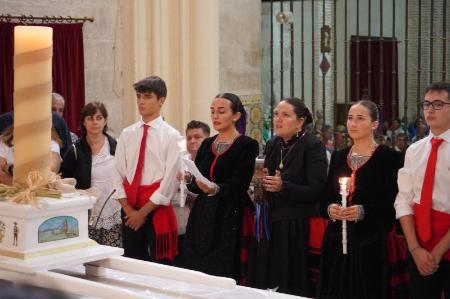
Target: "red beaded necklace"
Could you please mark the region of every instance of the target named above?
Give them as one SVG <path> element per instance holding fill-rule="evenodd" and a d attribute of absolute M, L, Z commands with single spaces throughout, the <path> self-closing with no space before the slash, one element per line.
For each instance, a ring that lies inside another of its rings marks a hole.
<path fill-rule="evenodd" d="M 352 200 L 354 192 L 356 188 L 356 172 L 370 160 L 378 146 L 378 144 L 374 144 L 371 152 L 369 157 L 362 163 L 356 166 L 351 163 L 351 158 L 353 154 L 353 150 L 354 146 L 352 146 L 347 155 L 347 157 L 346 161 L 348 166 L 351 170 L 350 183 L 349 190 L 349 194 L 347 198 L 350 207 L 351 204 L 352 206 Z"/>

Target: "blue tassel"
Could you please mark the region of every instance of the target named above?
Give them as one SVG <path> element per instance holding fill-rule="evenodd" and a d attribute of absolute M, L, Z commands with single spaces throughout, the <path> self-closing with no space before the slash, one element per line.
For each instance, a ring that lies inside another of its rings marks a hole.
<path fill-rule="evenodd" d="M 255 235 L 256 239 L 258 242 L 264 239 L 265 238 L 266 240 L 270 240 L 269 219 L 269 204 L 266 202 L 262 203 L 256 202 L 258 203 L 255 203 L 256 216 L 255 223 Z"/>
<path fill-rule="evenodd" d="M 264 217 L 265 227 L 266 239 L 269 240 L 270 240 L 269 220 L 269 205 L 266 201 L 264 204 L 264 211 L 265 209 Z"/>
<path fill-rule="evenodd" d="M 256 203 L 255 207 L 256 211 L 255 228 L 255 236 L 257 241 L 259 242 L 260 240 L 260 227 L 261 207 L 259 203 Z"/>

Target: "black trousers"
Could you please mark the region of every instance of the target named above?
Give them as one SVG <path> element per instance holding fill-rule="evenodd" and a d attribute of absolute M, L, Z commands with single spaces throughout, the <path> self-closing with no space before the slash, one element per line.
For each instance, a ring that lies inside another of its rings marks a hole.
<path fill-rule="evenodd" d="M 411 297 L 413 299 L 442 299 L 440 298 L 450 299 L 450 260 L 441 260 L 438 270 L 433 274 L 429 276 L 422 276 L 419 272 L 415 263 L 411 256 L 408 259 L 408 267 L 410 275 Z M 441 297 L 443 293 L 445 296 Z"/>
<path fill-rule="evenodd" d="M 122 235 L 124 252 L 124 256 L 127 257 L 147 261 L 154 261 L 154 258 L 152 258 L 155 246 L 155 235 L 152 221 L 153 213 L 150 213 L 147 217 L 144 223 L 137 231 L 125 225 L 126 222 L 124 210 L 121 211 L 122 225 Z"/>
<path fill-rule="evenodd" d="M 122 227 L 122 239 L 124 252 L 124 256 L 126 257 L 169 265 L 172 265 L 172 261 L 164 259 L 162 260 L 157 260 L 154 258 L 155 246 L 155 234 L 153 224 L 153 218 L 154 212 L 150 213 L 147 217 L 143 225 L 136 231 L 125 225 L 126 222 L 124 210 L 121 211 Z"/>

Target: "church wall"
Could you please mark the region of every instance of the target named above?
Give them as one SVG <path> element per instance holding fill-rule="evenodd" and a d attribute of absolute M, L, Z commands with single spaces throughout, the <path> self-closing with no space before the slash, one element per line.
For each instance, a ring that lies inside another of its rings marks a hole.
<path fill-rule="evenodd" d="M 43 16 L 61 16 L 94 17 L 94 23 L 86 22 L 83 27 L 84 41 L 85 76 L 85 102 L 98 101 L 104 102 L 109 112 L 109 119 L 108 124 L 111 129 L 112 135 L 118 136 L 121 132 L 123 120 L 122 106 L 123 92 L 124 87 L 122 83 L 123 68 L 122 63 L 123 46 L 122 42 L 123 36 L 121 0 L 103 0 L 99 1 L 85 0 L 41 0 L 37 1 L 23 0 L 0 0 L 0 10 L 3 14 Z"/>

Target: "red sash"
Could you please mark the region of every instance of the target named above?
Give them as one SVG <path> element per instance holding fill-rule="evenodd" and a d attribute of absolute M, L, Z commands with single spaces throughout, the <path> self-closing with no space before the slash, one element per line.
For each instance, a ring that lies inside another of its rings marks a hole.
<path fill-rule="evenodd" d="M 322 253 L 321 252 L 322 244 L 326 228 L 328 224 L 328 220 L 324 218 L 320 217 L 311 217 L 309 223 L 310 221 L 310 235 L 309 242 L 310 252 L 318 254 Z"/>
<path fill-rule="evenodd" d="M 173 260 L 177 253 L 177 248 L 178 230 L 175 212 L 172 206 L 159 205 L 157 209 L 155 210 L 152 221 L 155 233 L 155 248 L 154 259 L 159 260 L 166 259 Z M 151 185 L 142 185 L 138 187 L 137 194 L 136 196 L 127 180 L 124 180 L 123 184 L 127 197 L 128 203 L 135 208 L 141 209 L 146 204 L 153 193 L 160 187 L 160 183 L 158 182 Z"/>
<path fill-rule="evenodd" d="M 431 239 L 427 242 L 423 242 L 419 237 L 419 241 L 422 247 L 430 251 L 434 248 L 448 231 L 450 228 L 450 214 L 449 214 L 431 209 Z M 445 254 L 443 255 L 442 259 L 450 260 L 450 250 L 447 250 Z M 414 206 L 414 210 L 416 210 L 418 206 L 416 203 Z M 417 230 L 417 220 L 416 222 L 416 232 Z"/>

